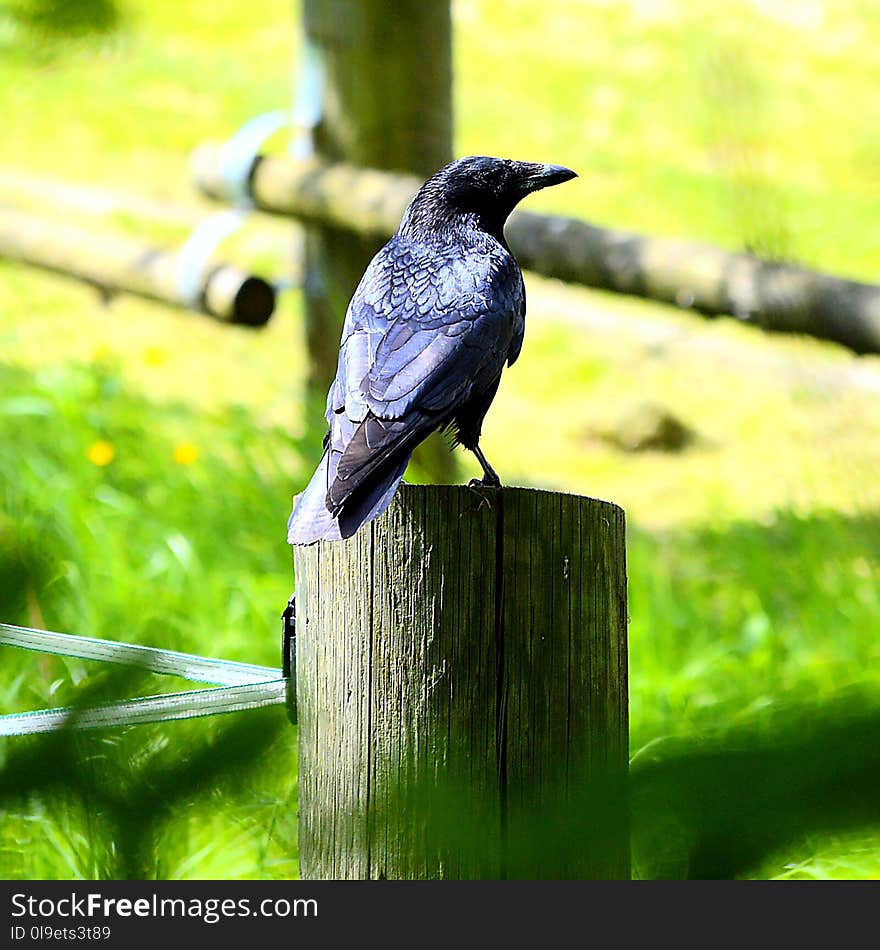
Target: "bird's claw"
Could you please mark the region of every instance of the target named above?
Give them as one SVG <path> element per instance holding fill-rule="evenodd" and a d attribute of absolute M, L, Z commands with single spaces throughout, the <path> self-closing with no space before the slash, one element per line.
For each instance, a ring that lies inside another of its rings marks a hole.
<path fill-rule="evenodd" d="M 467 487 L 477 495 L 479 499 L 477 506 L 477 511 L 481 510 L 485 507 L 490 510 L 492 509 L 492 496 L 495 490 L 501 488 L 500 480 L 483 478 L 484 479 L 473 478 L 468 483 Z M 485 492 L 486 489 L 491 489 L 491 495 Z"/>
<path fill-rule="evenodd" d="M 476 507 L 477 512 L 481 511 L 484 507 L 491 511 L 492 503 L 490 498 L 483 490 L 484 487 L 479 479 L 473 479 L 468 483 L 468 487 L 477 498 Z"/>
<path fill-rule="evenodd" d="M 493 478 L 486 476 L 482 479 L 474 478 L 468 482 L 468 487 L 472 489 L 485 488 L 498 489 L 502 488 L 500 480 L 497 476 Z"/>

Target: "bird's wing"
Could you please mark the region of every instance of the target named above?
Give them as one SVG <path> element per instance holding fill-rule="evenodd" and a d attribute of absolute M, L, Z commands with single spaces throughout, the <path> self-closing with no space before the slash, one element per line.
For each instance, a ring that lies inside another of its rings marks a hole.
<path fill-rule="evenodd" d="M 332 507 L 338 507 L 367 476 L 405 448 L 409 450 L 455 411 L 472 393 L 495 383 L 508 357 L 521 320 L 522 280 L 512 256 L 497 252 L 479 255 L 420 253 L 409 248 L 393 248 L 373 260 L 353 298 L 346 318 L 337 376 L 328 398 L 329 451 L 339 453 L 328 495 Z"/>
<path fill-rule="evenodd" d="M 518 311 L 515 318 L 513 337 L 507 355 L 507 365 L 512 366 L 515 362 L 520 354 L 524 338 L 525 327 L 526 297 L 525 286 L 520 272 L 520 294 L 518 300 Z"/>

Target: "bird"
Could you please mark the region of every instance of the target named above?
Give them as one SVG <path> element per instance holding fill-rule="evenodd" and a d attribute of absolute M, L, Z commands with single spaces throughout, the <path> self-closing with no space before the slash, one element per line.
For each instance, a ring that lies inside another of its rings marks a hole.
<path fill-rule="evenodd" d="M 500 480 L 479 446 L 483 420 L 497 392 L 503 369 L 518 359 L 524 338 L 526 299 L 522 273 L 504 237 L 504 225 L 513 208 L 530 193 L 578 177 L 569 167 L 477 155 L 460 158 L 441 168 L 420 187 L 403 214 L 398 230 L 370 262 L 348 305 L 342 332 L 337 372 L 328 392 L 325 416 L 328 426 L 322 458 L 304 491 L 295 498 L 288 524 L 288 542 L 295 545 L 346 539 L 389 507 L 415 447 L 436 430 L 450 431 L 454 442 L 475 454 L 484 474 L 470 485 L 500 488 Z"/>

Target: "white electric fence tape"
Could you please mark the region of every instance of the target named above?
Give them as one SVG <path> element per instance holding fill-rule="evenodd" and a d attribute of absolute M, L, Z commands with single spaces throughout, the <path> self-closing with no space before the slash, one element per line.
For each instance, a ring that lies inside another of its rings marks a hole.
<path fill-rule="evenodd" d="M 180 720 L 241 711 L 283 704 L 286 699 L 286 680 L 278 679 L 272 681 L 233 687 L 223 687 L 144 697 L 88 708 L 65 707 L 0 716 L 0 736 L 16 736 L 56 731 L 63 728 L 86 729 L 127 726 L 166 721 Z"/>
<path fill-rule="evenodd" d="M 0 644 L 46 653 L 132 666 L 155 673 L 171 675 L 194 681 L 222 686 L 234 686 L 264 682 L 278 677 L 281 669 L 200 656 L 128 643 L 72 635 L 0 623 Z"/>
<path fill-rule="evenodd" d="M 193 718 L 265 707 L 285 703 L 288 685 L 280 669 L 205 657 L 125 643 L 71 635 L 0 623 L 0 644 L 45 653 L 131 666 L 144 670 L 204 682 L 218 684 L 219 688 L 203 689 L 131 699 L 89 708 L 66 707 L 0 716 L 0 736 L 13 736 L 55 731 L 64 728 L 89 729 Z"/>

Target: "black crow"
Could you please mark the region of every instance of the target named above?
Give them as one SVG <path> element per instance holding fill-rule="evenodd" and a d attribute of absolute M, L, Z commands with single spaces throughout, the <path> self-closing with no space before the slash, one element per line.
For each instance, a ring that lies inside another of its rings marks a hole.
<path fill-rule="evenodd" d="M 390 503 L 415 447 L 436 429 L 452 429 L 457 442 L 475 454 L 483 469 L 482 485 L 500 487 L 500 480 L 478 446 L 482 423 L 497 390 L 504 365 L 512 365 L 519 354 L 524 335 L 525 293 L 522 274 L 502 234 L 505 220 L 518 202 L 533 191 L 577 177 L 566 167 L 476 156 L 456 160 L 433 175 L 419 190 L 404 213 L 398 231 L 370 263 L 350 303 L 344 324 L 337 374 L 328 394 L 326 416 L 329 425 L 322 460 L 305 491 L 297 497 L 288 527 L 288 541 L 295 545 L 349 537 L 364 523 L 381 514 Z"/>

